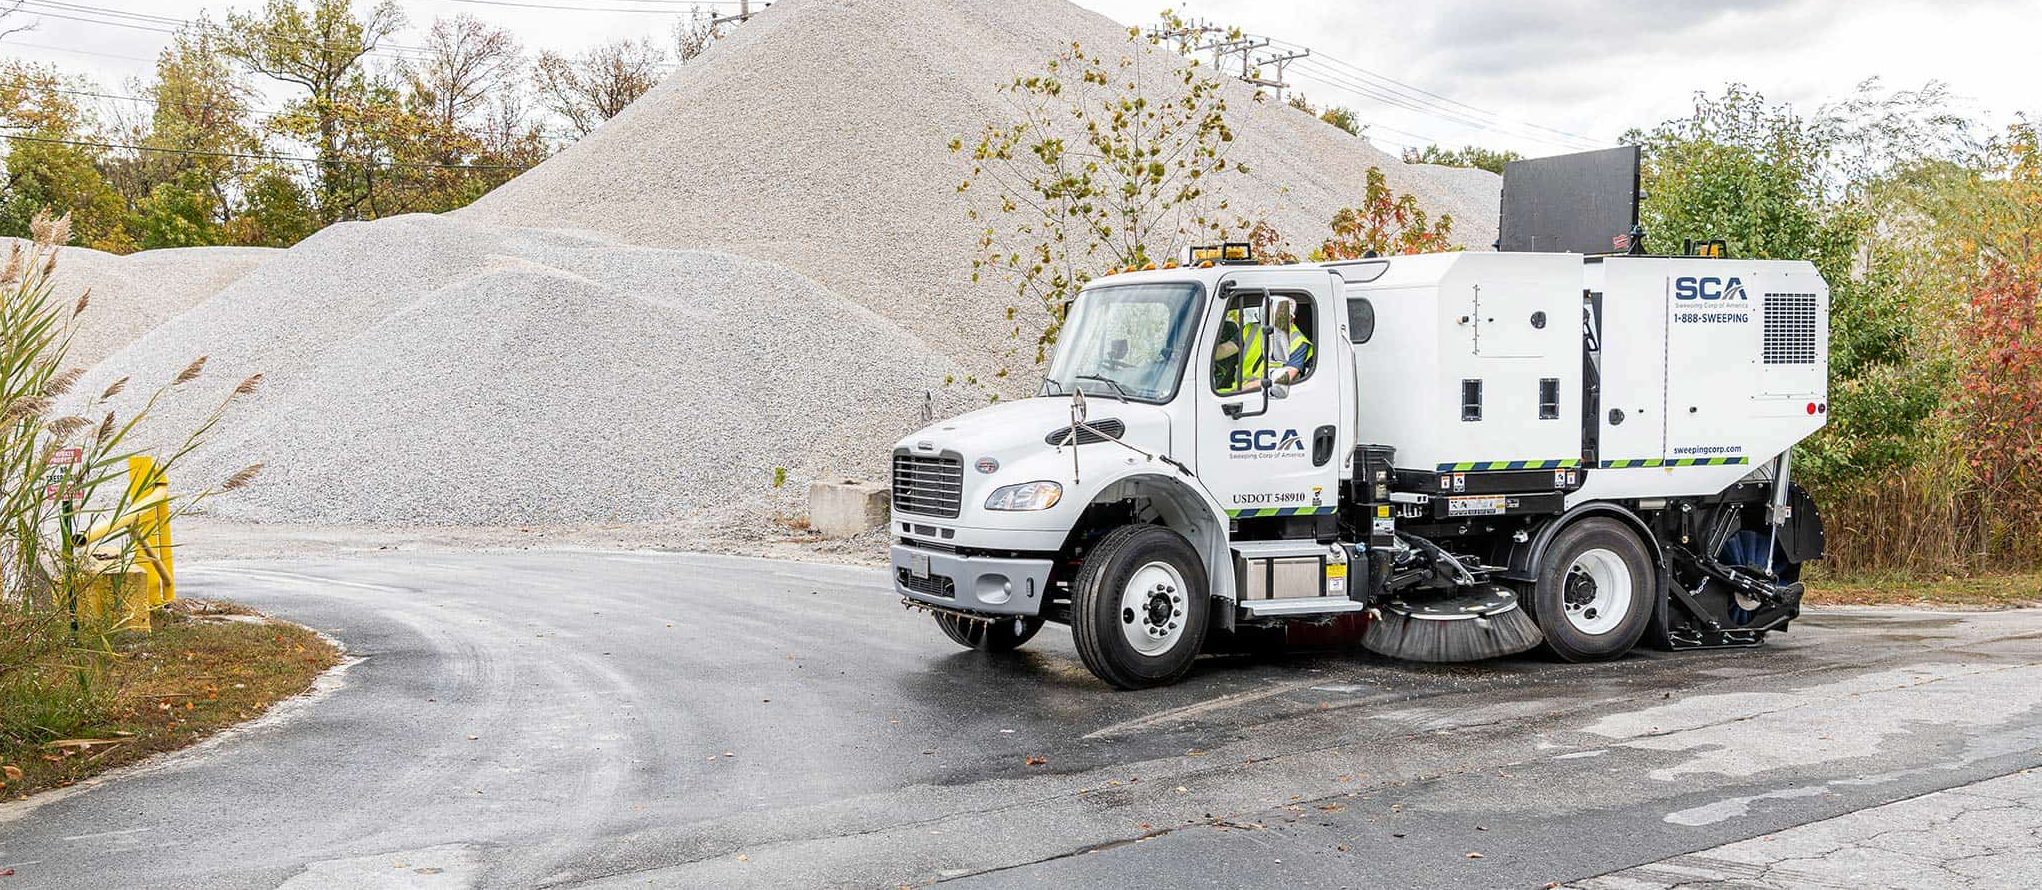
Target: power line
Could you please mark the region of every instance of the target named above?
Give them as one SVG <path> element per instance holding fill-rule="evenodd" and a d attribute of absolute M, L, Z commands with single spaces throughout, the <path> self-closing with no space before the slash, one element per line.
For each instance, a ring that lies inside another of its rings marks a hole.
<path fill-rule="evenodd" d="M 27 6 L 22 12 L 32 15 L 91 24 L 126 28 L 174 35 L 184 28 L 198 23 L 192 20 L 142 14 L 53 0 L 26 0 Z M 409 62 L 430 51 L 423 48 L 384 43 L 380 43 L 364 54 Z M 287 40 L 279 36 L 272 38 L 302 46 L 323 47 L 317 41 Z M 113 16 L 113 21 L 89 16 Z"/>
<path fill-rule="evenodd" d="M 9 41 L 0 45 L 1 46 L 23 47 L 68 53 L 126 60 L 148 63 L 153 63 L 157 61 L 153 58 L 111 53 L 20 41 Z"/>
<path fill-rule="evenodd" d="M 529 165 L 480 164 L 445 164 L 424 162 L 368 161 L 341 159 L 328 160 L 295 156 L 193 149 L 177 149 L 83 140 L 69 140 L 13 134 L 0 133 L 0 138 L 15 141 L 107 149 L 118 149 L 195 156 L 274 161 L 387 169 L 400 168 L 493 171 L 521 171 L 530 169 Z"/>
<path fill-rule="evenodd" d="M 1343 89 L 1380 103 L 1478 130 L 1496 130 L 1529 139 L 1570 148 L 1596 146 L 1601 144 L 1571 137 L 1559 137 L 1530 132 L 1506 126 L 1506 122 L 1494 119 L 1484 119 L 1419 100 L 1346 77 L 1335 71 L 1311 65 L 1300 65 L 1300 72 L 1302 76 L 1336 88 Z"/>
<path fill-rule="evenodd" d="M 202 113 L 217 110 L 226 110 L 226 106 L 208 103 L 197 105 L 186 102 L 167 102 L 155 98 L 52 87 L 47 87 L 49 91 L 67 95 L 132 102 L 151 105 L 168 105 L 188 112 L 197 107 Z M 245 109 L 258 120 L 265 120 L 281 115 L 283 111 L 247 104 Z"/>
<path fill-rule="evenodd" d="M 1330 64 L 1333 74 L 1338 75 L 1344 70 L 1351 77 L 1367 81 L 1380 91 L 1394 95 L 1408 103 L 1423 106 L 1444 117 L 1473 125 L 1496 129 L 1530 129 L 1561 137 L 1578 144 L 1593 146 L 1608 145 L 1606 141 L 1535 123 L 1514 121 L 1499 114 L 1381 74 L 1335 57 L 1321 53 L 1314 58 Z M 1553 141 L 1536 135 L 1525 134 L 1531 138 Z M 1277 44 L 1298 46 L 1278 39 Z"/>

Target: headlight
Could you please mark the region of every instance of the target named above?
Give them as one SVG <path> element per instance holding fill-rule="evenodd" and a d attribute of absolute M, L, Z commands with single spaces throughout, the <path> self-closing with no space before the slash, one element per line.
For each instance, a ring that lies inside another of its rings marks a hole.
<path fill-rule="evenodd" d="M 1052 481 L 1039 481 L 1000 487 L 992 492 L 985 504 L 986 509 L 1004 511 L 1033 511 L 1047 509 L 1054 506 L 1061 499 L 1062 489 L 1060 484 Z"/>

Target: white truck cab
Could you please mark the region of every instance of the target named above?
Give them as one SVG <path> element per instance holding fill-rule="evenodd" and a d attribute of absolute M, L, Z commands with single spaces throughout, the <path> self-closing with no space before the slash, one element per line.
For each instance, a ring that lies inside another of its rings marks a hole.
<path fill-rule="evenodd" d="M 1211 633 L 1360 614 L 1368 624 L 1363 644 L 1398 657 L 1448 661 L 1508 654 L 1542 644 L 1567 660 L 1615 658 L 1646 637 L 1672 647 L 1753 645 L 1798 614 L 1798 566 L 1821 555 L 1821 526 L 1811 501 L 1788 481 L 1789 449 L 1826 420 L 1827 288 L 1807 262 L 1572 254 L 1444 253 L 1319 264 L 1259 265 L 1233 244 L 1197 264 L 1113 274 L 1091 282 L 1074 301 L 1038 394 L 935 423 L 897 443 L 893 453 L 892 572 L 898 592 L 962 645 L 996 651 L 1020 646 L 1046 622 L 1068 623 L 1088 668 L 1123 689 L 1169 683 L 1184 675 Z"/>

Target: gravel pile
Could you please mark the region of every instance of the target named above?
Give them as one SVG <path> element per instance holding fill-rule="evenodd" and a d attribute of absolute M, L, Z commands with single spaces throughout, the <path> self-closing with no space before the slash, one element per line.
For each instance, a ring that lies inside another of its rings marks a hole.
<path fill-rule="evenodd" d="M 58 297 L 66 302 L 89 289 L 92 294 L 87 310 L 76 319 L 69 363 L 87 368 L 161 324 L 167 319 L 199 303 L 283 251 L 269 248 L 215 247 L 152 250 L 128 255 L 117 255 L 80 247 L 67 247 L 61 252 L 55 284 Z M 0 238 L 0 251 L 11 249 L 20 239 Z"/>
<path fill-rule="evenodd" d="M 268 261 L 106 358 L 77 390 L 95 394 L 120 375 L 136 379 L 113 407 L 124 413 L 201 351 L 212 356 L 206 376 L 164 404 L 146 434 L 159 440 L 189 428 L 241 377 L 261 371 L 269 380 L 180 471 L 181 487 L 211 483 L 252 462 L 269 466 L 254 487 L 212 503 L 221 518 L 305 524 L 504 526 L 702 521 L 740 535 L 766 512 L 799 513 L 808 480 L 847 475 L 883 478 L 889 443 L 923 422 L 985 403 L 981 388 L 1009 345 L 1004 287 L 967 281 L 972 238 L 955 186 L 966 170 L 944 147 L 1000 113 L 995 82 L 1038 66 L 1074 38 L 1096 49 L 1125 46 L 1122 27 L 1061 0 L 880 4 L 850 0 L 782 0 L 587 139 L 460 213 L 335 226 Z M 1236 86 L 1237 159 L 1256 171 L 1232 182 L 1233 209 L 1267 217 L 1304 246 L 1317 242 L 1336 208 L 1359 201 L 1366 167 L 1381 166 L 1394 186 L 1457 218 L 1456 236 L 1475 247 L 1492 241 L 1498 182 L 1486 173 L 1406 166 L 1326 124 Z M 1001 387 L 1033 388 L 1027 359 Z M 220 282 L 240 273 L 214 262 Z"/>
<path fill-rule="evenodd" d="M 981 374 L 1001 365 L 1009 291 L 1002 285 L 970 283 L 966 264 L 973 247 L 965 197 L 954 190 L 968 169 L 945 149 L 951 137 L 970 137 L 1004 111 L 996 83 L 1041 65 L 1073 39 L 1096 51 L 1126 47 L 1124 27 L 1063 0 L 868 2 L 861 0 L 786 0 L 776 3 L 589 137 L 461 212 L 467 218 L 524 226 L 588 229 L 629 243 L 722 250 L 782 262 L 895 321 Z M 1457 241 L 1484 250 L 1494 240 L 1501 179 L 1485 172 L 1408 165 L 1321 121 L 1274 101 L 1255 102 L 1247 85 L 1232 82 L 1229 97 L 1239 137 L 1231 155 L 1254 172 L 1228 179 L 1232 209 L 1267 217 L 1302 249 L 1319 243 L 1336 209 L 1360 202 L 1368 166 L 1381 167 L 1393 188 L 1416 194 L 1431 212 L 1453 214 Z"/>
<path fill-rule="evenodd" d="M 723 253 L 623 246 L 596 238 L 489 226 L 438 217 L 416 216 L 331 227 L 129 346 L 93 371 L 78 391 L 98 394 L 116 375 L 133 374 L 136 382 L 114 407 L 130 412 L 141 392 L 171 378 L 201 348 L 211 356 L 205 377 L 165 403 L 148 435 L 159 441 L 189 427 L 245 374 L 267 374 L 261 394 L 239 406 L 179 475 L 191 486 L 215 482 L 248 463 L 268 464 L 257 485 L 211 503 L 217 517 L 271 522 L 502 525 L 670 521 L 682 516 L 755 520 L 760 510 L 798 512 L 809 480 L 825 474 L 883 474 L 885 443 L 921 425 L 925 392 L 934 391 L 938 413 L 961 410 L 962 393 L 941 383 L 958 369 L 890 323 L 779 265 Z M 785 488 L 771 487 L 778 467 L 789 470 Z"/>

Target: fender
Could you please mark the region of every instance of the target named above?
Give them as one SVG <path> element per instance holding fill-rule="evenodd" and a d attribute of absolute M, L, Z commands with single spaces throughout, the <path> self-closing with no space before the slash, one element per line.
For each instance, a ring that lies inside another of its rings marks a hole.
<path fill-rule="evenodd" d="M 1645 543 L 1653 561 L 1655 573 L 1664 576 L 1665 556 L 1656 535 L 1634 512 L 1617 504 L 1608 502 L 1590 502 L 1579 505 L 1544 523 L 1528 541 L 1511 546 L 1506 563 L 1509 570 L 1501 575 L 1507 580 L 1535 583 L 1550 542 L 1561 530 L 1579 519 L 1600 516 L 1615 518 L 1629 526 Z M 1664 589 L 1658 591 L 1658 598 L 1664 598 Z"/>
<path fill-rule="evenodd" d="M 1130 467 L 1101 485 L 1087 504 L 1108 503 L 1132 497 L 1146 497 L 1164 513 L 1165 524 L 1180 531 L 1199 553 L 1206 567 L 1211 595 L 1217 600 L 1225 600 L 1228 608 L 1215 611 L 1230 625 L 1232 614 L 1231 604 L 1239 597 L 1235 590 L 1232 554 L 1228 541 L 1229 520 L 1222 506 L 1191 477 L 1180 473 L 1163 471 L 1155 464 Z"/>

